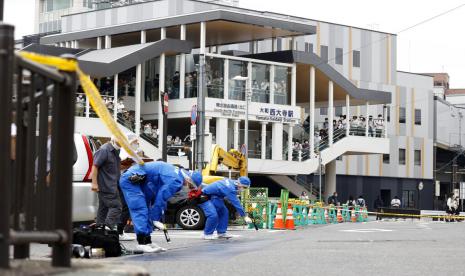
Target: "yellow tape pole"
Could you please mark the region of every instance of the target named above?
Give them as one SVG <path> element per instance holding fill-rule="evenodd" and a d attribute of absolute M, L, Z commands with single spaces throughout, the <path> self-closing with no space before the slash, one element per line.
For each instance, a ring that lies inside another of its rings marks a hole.
<path fill-rule="evenodd" d="M 22 51 L 17 54 L 24 58 L 44 65 L 51 66 L 63 71 L 76 72 L 79 78 L 82 87 L 86 95 L 89 99 L 91 105 L 99 117 L 121 145 L 134 160 L 139 164 L 144 164 L 144 162 L 131 147 L 127 138 L 118 127 L 103 101 L 100 93 L 91 80 L 90 82 L 89 76 L 81 71 L 76 60 L 72 60 Z"/>
<path fill-rule="evenodd" d="M 120 144 L 126 151 L 138 164 L 143 165 L 144 162 L 131 147 L 126 137 L 118 127 L 112 116 L 104 103 L 98 90 L 90 79 L 88 75 L 84 74 L 78 66 L 77 70 L 76 70 L 83 89 L 86 95 L 89 99 L 91 105 L 99 117 L 110 131 L 116 138 Z"/>

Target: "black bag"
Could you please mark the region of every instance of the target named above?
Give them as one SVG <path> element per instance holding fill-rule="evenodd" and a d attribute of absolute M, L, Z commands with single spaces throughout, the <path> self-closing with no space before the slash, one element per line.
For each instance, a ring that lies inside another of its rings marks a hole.
<path fill-rule="evenodd" d="M 92 248 L 103 248 L 105 252 L 105 257 L 117 257 L 122 255 L 122 251 L 121 246 L 119 240 L 119 233 L 115 230 L 110 230 L 103 225 L 99 226 L 94 225 L 92 226 L 87 226 L 73 229 L 73 244 L 79 244 L 83 246 L 89 246 Z"/>

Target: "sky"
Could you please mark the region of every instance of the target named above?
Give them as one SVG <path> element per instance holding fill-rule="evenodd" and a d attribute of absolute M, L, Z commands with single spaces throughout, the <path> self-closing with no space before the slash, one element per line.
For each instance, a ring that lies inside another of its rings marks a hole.
<path fill-rule="evenodd" d="M 240 0 L 240 7 L 282 13 L 314 19 L 397 34 L 398 51 L 397 56 L 397 69 L 402 71 L 417 72 L 449 72 L 451 88 L 465 88 L 465 36 L 463 30 L 465 23 L 465 6 L 412 28 L 406 31 L 400 32 L 405 29 L 461 5 L 465 4 L 465 0 L 449 0 L 445 1 L 429 0 L 326 0 L 322 1 L 306 0 Z M 5 21 L 16 25 L 16 37 L 19 38 L 23 35 L 34 33 L 34 8 L 35 0 L 5 0 Z"/>

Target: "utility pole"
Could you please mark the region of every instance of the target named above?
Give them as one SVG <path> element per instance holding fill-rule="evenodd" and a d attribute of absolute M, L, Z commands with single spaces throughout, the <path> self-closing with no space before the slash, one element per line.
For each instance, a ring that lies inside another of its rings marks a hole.
<path fill-rule="evenodd" d="M 205 82 L 204 84 L 205 76 L 205 55 L 200 53 L 199 58 L 199 69 L 198 82 L 197 105 L 198 118 L 197 125 L 197 136 L 196 151 L 197 149 L 196 158 L 196 168 L 202 171 L 204 163 L 204 141 L 205 119 Z"/>

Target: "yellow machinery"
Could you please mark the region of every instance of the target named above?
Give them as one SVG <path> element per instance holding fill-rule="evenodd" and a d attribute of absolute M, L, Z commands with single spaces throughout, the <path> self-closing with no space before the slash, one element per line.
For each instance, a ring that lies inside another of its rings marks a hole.
<path fill-rule="evenodd" d="M 209 184 L 216 181 L 225 178 L 222 176 L 216 176 L 218 165 L 222 164 L 227 167 L 231 170 L 238 171 L 240 176 L 246 176 L 247 172 L 247 161 L 244 155 L 240 152 L 232 148 L 229 152 L 217 145 L 213 145 L 212 156 L 210 161 L 207 165 L 202 171 L 203 178 L 203 182 Z"/>

